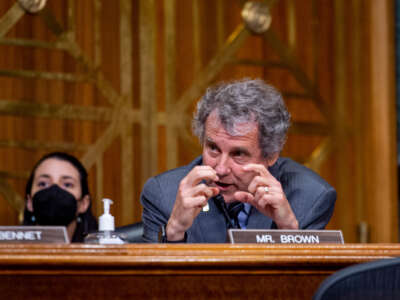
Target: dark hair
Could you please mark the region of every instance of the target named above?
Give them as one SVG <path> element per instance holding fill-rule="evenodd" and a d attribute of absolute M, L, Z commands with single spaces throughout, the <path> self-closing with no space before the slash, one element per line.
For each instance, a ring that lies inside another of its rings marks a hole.
<path fill-rule="evenodd" d="M 86 170 L 80 161 L 75 157 L 67 153 L 61 152 L 52 152 L 45 155 L 37 162 L 33 168 L 31 173 L 28 179 L 25 190 L 25 200 L 31 193 L 35 173 L 39 165 L 46 160 L 52 158 L 60 160 L 66 161 L 73 165 L 80 174 L 80 181 L 82 194 L 81 195 L 81 199 L 88 194 L 90 197 L 88 182 L 88 174 Z M 93 215 L 91 211 L 91 200 L 88 209 L 83 213 L 78 216 L 77 228 L 76 229 L 71 242 L 83 242 L 84 237 L 90 232 L 97 230 L 98 227 L 96 219 Z M 27 209 L 25 204 L 24 214 L 23 225 L 36 225 L 34 218 L 34 214 Z"/>
<path fill-rule="evenodd" d="M 279 91 L 272 86 L 259 79 L 244 79 L 217 85 L 209 88 L 198 103 L 196 112 L 192 124 L 193 130 L 203 144 L 204 140 L 205 128 L 206 121 L 209 115 L 215 111 L 222 125 L 230 134 L 235 135 L 235 124 L 246 122 L 253 121 L 258 123 L 259 135 L 259 143 L 263 156 L 270 159 L 274 154 L 279 153 L 282 149 L 286 140 L 286 136 L 290 123 L 290 115 L 285 105 L 282 97 Z"/>

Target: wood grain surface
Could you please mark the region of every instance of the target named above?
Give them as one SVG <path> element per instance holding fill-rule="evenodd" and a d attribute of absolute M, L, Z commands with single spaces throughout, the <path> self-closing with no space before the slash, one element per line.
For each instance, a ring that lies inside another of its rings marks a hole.
<path fill-rule="evenodd" d="M 193 245 L 135 244 L 110 246 L 77 244 L 73 245 L 11 245 L 1 244 L 0 249 L 0 295 L 6 299 L 134 299 L 260 299 L 310 299 L 322 281 L 328 276 L 338 270 L 351 265 L 400 255 L 400 245 L 394 244 L 304 245 L 261 245 L 199 244 Z"/>

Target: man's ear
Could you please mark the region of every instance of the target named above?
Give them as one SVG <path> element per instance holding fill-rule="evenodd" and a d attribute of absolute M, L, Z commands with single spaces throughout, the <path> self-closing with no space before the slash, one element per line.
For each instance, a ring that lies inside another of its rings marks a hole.
<path fill-rule="evenodd" d="M 77 213 L 80 214 L 85 213 L 87 210 L 90 204 L 90 197 L 89 195 L 85 195 L 79 202 L 78 200 L 77 207 Z"/>
<path fill-rule="evenodd" d="M 275 163 L 279 157 L 279 153 L 275 153 L 269 160 L 268 158 L 268 167 L 269 167 L 275 164 Z"/>
<path fill-rule="evenodd" d="M 33 212 L 33 208 L 32 199 L 30 195 L 27 195 L 26 198 L 26 207 L 28 211 Z"/>

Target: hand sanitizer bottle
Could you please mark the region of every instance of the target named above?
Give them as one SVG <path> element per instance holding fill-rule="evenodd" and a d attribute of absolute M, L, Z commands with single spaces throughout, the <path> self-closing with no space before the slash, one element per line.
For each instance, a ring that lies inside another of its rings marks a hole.
<path fill-rule="evenodd" d="M 114 232 L 115 228 L 114 217 L 110 213 L 110 205 L 114 202 L 110 199 L 103 199 L 104 213 L 99 218 L 99 231 L 95 233 L 89 234 L 85 239 L 85 243 L 106 244 L 123 244 L 125 243 L 118 233 Z"/>

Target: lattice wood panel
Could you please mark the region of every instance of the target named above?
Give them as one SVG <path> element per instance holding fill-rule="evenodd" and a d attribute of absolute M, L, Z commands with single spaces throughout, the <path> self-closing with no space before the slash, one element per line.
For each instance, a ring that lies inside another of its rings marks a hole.
<path fill-rule="evenodd" d="M 122 0 L 116 1 L 94 0 L 48 0 L 43 9 L 35 13 L 27 13 L 16 0 L 3 0 L 0 5 L 0 191 L 3 201 L 2 215 L 5 225 L 17 222 L 16 218 L 6 217 L 22 209 L 25 180 L 34 162 L 44 153 L 53 150 L 69 151 L 79 156 L 90 172 L 90 182 L 96 214 L 100 214 L 101 206 L 97 204 L 103 195 L 115 199 L 114 213 L 118 224 L 122 225 L 140 220 L 139 193 L 145 180 L 154 174 L 186 163 L 202 152 L 200 146 L 190 132 L 190 122 L 195 104 L 209 85 L 219 81 L 248 77 L 262 77 L 282 91 L 293 117 L 293 123 L 283 155 L 288 155 L 316 170 L 338 189 L 340 216 L 335 216 L 331 226 L 337 228 L 345 227 L 351 239 L 355 239 L 355 224 L 363 215 L 363 189 L 351 189 L 363 185 L 363 160 L 360 156 L 363 137 L 359 129 L 365 121 L 362 106 L 362 72 L 356 68 L 364 60 L 359 51 L 363 44 L 361 11 L 365 6 L 360 2 L 305 0 L 255 1 L 262 6 L 247 14 L 251 19 L 243 19 L 247 1 L 217 0 Z M 272 20 L 270 27 L 255 34 L 266 20 Z M 349 211 L 342 203 L 352 203 L 358 209 Z M 354 83 L 352 90 L 346 82 Z"/>

